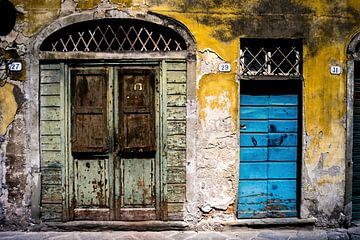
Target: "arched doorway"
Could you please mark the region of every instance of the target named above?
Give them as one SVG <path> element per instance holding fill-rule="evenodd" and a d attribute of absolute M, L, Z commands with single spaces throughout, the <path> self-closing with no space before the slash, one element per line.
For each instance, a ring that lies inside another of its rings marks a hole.
<path fill-rule="evenodd" d="M 360 221 L 360 50 L 359 52 L 360 44 L 360 34 L 356 34 L 349 45 L 347 51 L 348 55 L 347 70 L 347 139 L 347 173 L 346 196 L 345 201 L 346 205 L 350 207 L 349 216 L 351 213 L 351 218 L 354 223 Z"/>
<path fill-rule="evenodd" d="M 189 93 L 191 77 L 188 73 L 194 68 L 194 41 L 184 26 L 174 21 L 156 16 L 149 16 L 141 19 L 131 18 L 113 18 L 93 19 L 85 16 L 80 23 L 75 16 L 63 20 L 64 24 L 52 25 L 43 31 L 36 49 L 40 60 L 39 69 L 39 125 L 41 178 L 41 194 L 39 198 L 42 220 L 168 220 L 182 220 L 184 206 L 185 194 L 186 126 L 186 103 Z"/>

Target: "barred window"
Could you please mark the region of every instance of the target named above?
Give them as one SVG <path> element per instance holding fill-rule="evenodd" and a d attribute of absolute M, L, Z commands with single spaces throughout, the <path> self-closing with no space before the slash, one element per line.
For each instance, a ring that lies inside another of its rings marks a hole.
<path fill-rule="evenodd" d="M 301 40 L 295 39 L 258 39 L 249 38 L 240 40 L 240 76 L 244 78 L 258 76 L 277 76 L 296 77 L 300 77 L 302 73 L 302 45 Z"/>
<path fill-rule="evenodd" d="M 171 29 L 160 25 L 140 20 L 130 19 L 102 19 L 98 20 L 88 21 L 74 24 L 66 27 L 50 35 L 41 45 L 40 50 L 44 51 L 65 52 L 77 52 L 81 51 L 86 52 L 116 52 L 133 51 L 146 52 L 169 51 L 178 51 L 187 50 L 187 46 L 185 41 L 178 33 Z"/>

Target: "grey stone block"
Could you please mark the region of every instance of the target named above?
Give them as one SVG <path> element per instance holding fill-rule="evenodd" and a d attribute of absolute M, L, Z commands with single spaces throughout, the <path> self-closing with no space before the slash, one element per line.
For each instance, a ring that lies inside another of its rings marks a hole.
<path fill-rule="evenodd" d="M 261 239 L 278 240 L 288 240 L 289 238 L 289 234 L 278 232 L 272 231 L 268 231 L 270 232 L 260 232 L 257 237 L 257 238 Z"/>
<path fill-rule="evenodd" d="M 290 236 L 289 240 L 328 240 L 328 239 L 327 235 L 325 231 L 321 231 L 317 230 L 319 231 L 300 231 L 294 236 Z"/>
<path fill-rule="evenodd" d="M 328 232 L 327 234 L 328 240 L 348 240 L 350 239 L 347 233 L 345 232 L 341 232 L 331 231 L 333 232 Z"/>

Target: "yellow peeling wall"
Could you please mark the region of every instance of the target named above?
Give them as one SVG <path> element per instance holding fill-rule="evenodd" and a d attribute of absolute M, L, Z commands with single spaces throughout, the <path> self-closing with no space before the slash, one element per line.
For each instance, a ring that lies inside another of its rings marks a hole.
<path fill-rule="evenodd" d="M 58 0 L 13 0 L 12 2 L 24 13 L 18 15 L 16 30 L 26 37 L 32 37 L 51 22 L 64 15 L 83 11 L 96 11 L 99 6 L 103 8 L 128 9 L 145 12 L 149 10 L 175 19 L 184 24 L 194 36 L 197 44 L 197 84 L 197 94 L 199 118 L 199 156 L 206 158 L 214 154 L 205 147 L 210 143 L 201 138 L 201 134 L 208 137 L 208 131 L 222 131 L 222 129 L 207 128 L 213 118 L 213 114 L 223 115 L 230 118 L 229 123 L 224 119 L 228 140 L 227 145 L 233 145 L 224 149 L 220 142 L 221 136 L 215 136 L 217 146 L 212 151 L 223 151 L 219 157 L 226 165 L 226 160 L 234 161 L 224 170 L 224 178 L 230 176 L 232 182 L 229 188 L 224 190 L 224 195 L 233 196 L 228 198 L 226 203 L 213 203 L 215 209 L 231 210 L 236 202 L 236 176 L 238 156 L 238 139 L 239 83 L 237 78 L 240 37 L 280 38 L 302 38 L 304 43 L 303 55 L 304 59 L 303 67 L 304 87 L 303 99 L 304 120 L 302 179 L 302 200 L 301 217 L 318 216 L 326 224 L 337 222 L 336 218 L 342 210 L 344 204 L 346 121 L 346 47 L 354 33 L 360 30 L 360 4 L 358 0 L 334 0 L 330 5 L 328 0 L 282 0 L 272 1 L 268 0 L 218 1 L 213 0 L 201 1 L 179 0 L 175 1 L 157 0 L 144 1 L 120 0 L 103 1 L 97 0 L 62 1 Z M 0 105 L 1 109 L 0 134 L 4 134 L 9 124 L 14 118 L 17 106 L 11 91 L 11 85 L 7 84 L 5 88 L 0 87 Z M 204 50 L 209 50 L 217 61 L 230 62 L 233 70 L 229 73 L 219 73 L 215 70 L 205 73 L 201 67 Z M 330 65 L 340 66 L 343 70 L 341 75 L 330 75 Z M 206 175 L 202 175 L 202 181 L 206 181 Z M 334 220 L 330 217 L 335 211 Z"/>

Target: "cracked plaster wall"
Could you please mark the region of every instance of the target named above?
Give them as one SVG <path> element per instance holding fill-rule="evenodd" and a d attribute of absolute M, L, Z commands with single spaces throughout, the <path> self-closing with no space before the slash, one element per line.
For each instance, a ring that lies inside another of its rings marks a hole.
<path fill-rule="evenodd" d="M 0 219 L 10 222 L 18 222 L 23 226 L 29 223 L 31 174 L 30 164 L 36 154 L 32 143 L 26 141 L 32 137 L 30 127 L 35 124 L 33 119 L 37 103 L 36 90 L 26 82 L 29 78 L 30 44 L 38 32 L 57 18 L 78 12 L 90 11 L 99 16 L 105 16 L 107 12 L 130 9 L 144 14 L 149 10 L 172 17 L 183 23 L 193 34 L 197 42 L 197 69 L 196 75 L 197 101 L 191 104 L 198 116 L 195 156 L 195 167 L 189 181 L 194 192 L 188 192 L 188 199 L 192 199 L 185 217 L 188 221 L 199 222 L 211 219 L 233 219 L 236 202 L 239 156 L 238 137 L 238 84 L 236 76 L 240 37 L 295 37 L 304 39 L 304 108 L 304 136 L 301 189 L 301 217 L 317 217 L 319 225 L 340 226 L 343 216 L 345 176 L 345 146 L 346 80 L 345 71 L 339 76 L 330 76 L 328 69 L 333 63 L 345 69 L 345 48 L 351 36 L 359 30 L 360 3 L 355 0 L 329 2 L 325 0 L 311 1 L 283 0 L 273 6 L 266 0 L 247 0 L 234 6 L 231 1 L 224 1 L 219 5 L 218 1 L 195 1 L 180 0 L 176 1 L 156 0 L 48 0 L 34 1 L 12 0 L 19 12 L 15 29 L 8 35 L 0 38 L 0 48 L 7 50 L 15 50 L 18 59 L 22 60 L 26 70 L 21 74 L 12 76 L 10 82 L 0 89 L 0 117 L 1 143 L 0 162 L 1 166 Z M 218 73 L 217 68 L 218 64 L 225 61 L 231 63 L 233 71 L 227 73 Z"/>

